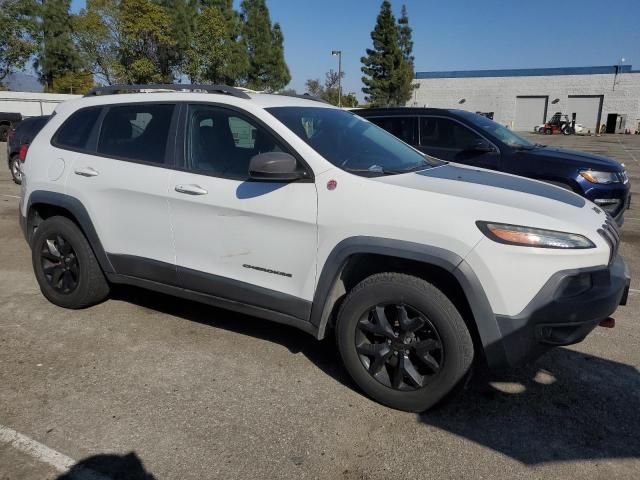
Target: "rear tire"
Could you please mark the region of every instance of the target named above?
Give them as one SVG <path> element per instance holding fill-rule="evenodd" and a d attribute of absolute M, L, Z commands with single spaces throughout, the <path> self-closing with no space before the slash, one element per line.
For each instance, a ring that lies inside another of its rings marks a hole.
<path fill-rule="evenodd" d="M 22 175 L 19 157 L 17 155 L 13 155 L 9 161 L 9 167 L 14 183 L 20 185 L 22 182 Z"/>
<path fill-rule="evenodd" d="M 474 356 L 472 339 L 461 315 L 449 299 L 433 285 L 419 278 L 399 273 L 382 273 L 368 277 L 350 291 L 339 310 L 336 331 L 338 347 L 346 369 L 359 387 L 373 399 L 392 408 L 414 412 L 421 412 L 431 407 L 441 400 L 457 386 L 469 370 Z"/>
<path fill-rule="evenodd" d="M 87 307 L 103 301 L 109 294 L 109 285 L 93 252 L 84 235 L 75 223 L 65 217 L 55 216 L 47 219 L 40 224 L 34 234 L 32 245 L 32 262 L 36 278 L 43 294 L 50 302 L 62 307 L 72 309 L 78 309 Z"/>

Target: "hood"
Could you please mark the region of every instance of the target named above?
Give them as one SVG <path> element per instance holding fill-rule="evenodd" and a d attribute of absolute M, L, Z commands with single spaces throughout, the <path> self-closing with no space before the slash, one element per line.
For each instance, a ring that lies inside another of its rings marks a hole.
<path fill-rule="evenodd" d="M 612 172 L 621 172 L 624 168 L 620 163 L 612 159 L 599 155 L 583 152 L 552 147 L 542 147 L 531 150 L 523 151 L 528 155 L 539 158 L 543 158 L 548 161 L 554 161 L 557 163 L 569 164 L 578 168 L 582 168 Z"/>
<path fill-rule="evenodd" d="M 402 187 L 473 201 L 468 203 L 466 208 L 477 209 L 476 212 L 480 217 L 489 216 L 497 221 L 501 218 L 509 223 L 520 224 L 523 220 L 522 215 L 533 214 L 550 228 L 557 228 L 562 225 L 579 224 L 601 225 L 605 217 L 600 209 L 594 209 L 592 204 L 577 194 L 553 185 L 513 175 L 450 163 L 440 166 L 414 173 L 377 177 L 372 180 Z"/>

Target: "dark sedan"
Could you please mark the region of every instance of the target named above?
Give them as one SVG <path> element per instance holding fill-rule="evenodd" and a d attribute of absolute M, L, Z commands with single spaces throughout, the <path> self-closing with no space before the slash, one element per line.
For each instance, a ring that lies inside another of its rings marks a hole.
<path fill-rule="evenodd" d="M 37 134 L 49 120 L 50 116 L 38 116 L 25 119 L 9 131 L 7 139 L 7 156 L 9 168 L 15 183 L 20 184 L 22 179 L 22 171 L 21 166 L 24 161 L 28 147 Z"/>
<path fill-rule="evenodd" d="M 544 181 L 573 191 L 594 202 L 613 217 L 620 226 L 623 222 L 623 216 L 630 203 L 630 184 L 623 164 L 608 158 L 582 152 L 553 148 L 530 142 L 503 126 L 481 115 L 460 110 L 421 108 L 374 108 L 357 110 L 353 112 L 385 129 L 426 154 L 440 159 L 509 173 Z"/>

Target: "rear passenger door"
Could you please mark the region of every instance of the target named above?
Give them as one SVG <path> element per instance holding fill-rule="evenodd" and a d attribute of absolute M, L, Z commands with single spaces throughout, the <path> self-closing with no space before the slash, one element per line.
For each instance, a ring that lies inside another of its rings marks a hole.
<path fill-rule="evenodd" d="M 277 151 L 294 152 L 265 125 L 244 113 L 229 108 L 203 104 L 189 105 L 185 116 L 184 171 L 175 171 L 171 179 L 170 206 L 172 227 L 174 231 L 179 278 L 184 288 L 300 317 L 306 317 L 313 293 L 317 242 L 317 193 L 313 181 L 277 182 L 251 180 L 248 175 L 250 159 L 256 154 Z"/>
<path fill-rule="evenodd" d="M 420 150 L 429 155 L 444 160 L 491 169 L 500 169 L 500 155 L 497 149 L 481 136 L 463 124 L 450 118 L 433 116 L 422 116 L 419 122 Z M 481 147 L 488 146 L 494 148 L 489 152 Z"/>
<path fill-rule="evenodd" d="M 153 103 L 104 106 L 98 114 L 78 112 L 71 117 L 54 138 L 56 145 L 70 148 L 64 154 L 72 169 L 67 185 L 68 193 L 82 202 L 89 214 L 104 248 L 117 273 L 172 284 L 176 284 L 175 255 L 169 224 L 167 192 L 173 158 L 173 148 L 175 144 L 174 123 L 177 119 L 177 108 L 175 104 Z M 85 124 L 95 117 L 95 125 L 88 133 Z"/>

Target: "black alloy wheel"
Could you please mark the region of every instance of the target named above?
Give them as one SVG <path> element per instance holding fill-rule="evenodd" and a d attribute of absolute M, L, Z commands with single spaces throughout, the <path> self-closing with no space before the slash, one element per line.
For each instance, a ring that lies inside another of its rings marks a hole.
<path fill-rule="evenodd" d="M 355 339 L 356 347 L 360 360 L 371 376 L 387 387 L 402 391 L 410 391 L 423 388 L 433 381 L 442 369 L 445 359 L 443 343 L 436 328 L 426 316 L 415 308 L 406 304 L 381 304 L 375 306 L 366 312 L 357 323 Z"/>
<path fill-rule="evenodd" d="M 40 254 L 42 270 L 46 279 L 49 284 L 57 293 L 64 294 L 71 294 L 77 287 L 79 282 L 80 272 L 78 258 L 70 243 L 62 235 L 56 234 L 47 237 L 43 243 Z"/>

